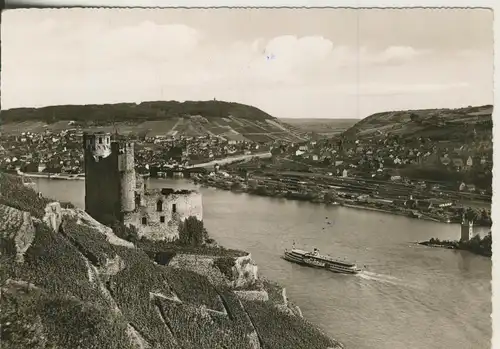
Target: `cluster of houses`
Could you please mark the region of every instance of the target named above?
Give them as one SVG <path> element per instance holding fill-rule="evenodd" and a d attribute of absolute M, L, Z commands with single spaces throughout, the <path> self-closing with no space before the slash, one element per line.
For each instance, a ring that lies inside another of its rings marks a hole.
<path fill-rule="evenodd" d="M 81 148 L 82 130 L 71 128 L 54 133 L 47 130 L 41 133 L 24 132 L 20 135 L 13 136 L 3 135 L 0 144 L 0 167 L 7 170 L 19 169 L 25 172 L 42 172 L 76 174 L 83 172 L 83 149 Z M 135 152 L 136 160 L 139 166 L 158 165 L 172 166 L 189 165 L 236 155 L 250 154 L 257 152 L 265 151 L 264 146 L 248 141 L 233 139 L 228 140 L 224 138 L 211 136 L 187 137 L 183 136 L 175 137 L 157 136 L 135 140 L 136 145 Z"/>
<path fill-rule="evenodd" d="M 465 146 L 449 149 L 446 145 L 420 138 L 410 143 L 405 143 L 395 140 L 382 139 L 358 140 L 348 142 L 325 140 L 314 140 L 301 144 L 293 144 L 288 148 L 281 148 L 283 153 L 291 154 L 291 158 L 302 161 L 312 166 L 316 165 L 329 168 L 338 175 L 347 176 L 363 175 L 369 174 L 373 177 L 388 179 L 395 181 L 402 180 L 398 170 L 408 165 L 428 165 L 434 167 L 440 167 L 445 171 L 467 172 L 475 169 L 484 173 L 492 172 L 492 152 L 486 149 L 469 149 Z M 459 190 L 475 191 L 475 185 L 462 183 Z"/>

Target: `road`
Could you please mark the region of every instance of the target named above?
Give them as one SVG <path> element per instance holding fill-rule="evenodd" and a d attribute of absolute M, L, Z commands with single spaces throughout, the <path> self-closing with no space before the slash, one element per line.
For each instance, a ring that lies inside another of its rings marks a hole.
<path fill-rule="evenodd" d="M 212 167 L 216 165 L 217 164 L 221 165 L 228 164 L 239 161 L 244 160 L 249 160 L 256 157 L 261 158 L 269 158 L 273 155 L 269 152 L 263 152 L 265 153 L 260 153 L 244 155 L 229 157 L 222 159 L 213 160 L 209 162 L 197 164 L 185 167 L 188 168 L 198 168 L 202 167 L 203 168 Z"/>

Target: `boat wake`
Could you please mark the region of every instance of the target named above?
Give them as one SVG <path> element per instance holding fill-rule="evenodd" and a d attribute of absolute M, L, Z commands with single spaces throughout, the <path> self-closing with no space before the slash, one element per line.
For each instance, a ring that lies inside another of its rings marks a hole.
<path fill-rule="evenodd" d="M 360 277 L 363 279 L 372 281 L 376 281 L 390 284 L 395 285 L 402 285 L 405 283 L 400 279 L 398 278 L 393 276 L 366 271 L 362 271 L 356 275 Z"/>

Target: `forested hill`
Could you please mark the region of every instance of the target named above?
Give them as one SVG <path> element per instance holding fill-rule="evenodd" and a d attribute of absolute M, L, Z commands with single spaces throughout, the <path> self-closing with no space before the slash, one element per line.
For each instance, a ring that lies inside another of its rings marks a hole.
<path fill-rule="evenodd" d="M 100 127 L 102 131 L 114 132 L 115 130 L 123 134 L 133 133 L 151 136 L 161 135 L 180 136 L 216 136 L 231 140 L 245 140 L 265 143 L 280 140 L 294 142 L 303 140 L 303 132 L 279 120 L 265 112 L 255 107 L 238 103 L 212 100 L 214 101 L 165 101 L 143 102 L 139 104 L 129 103 L 94 105 L 63 105 L 38 108 L 22 108 L 3 110 L 0 119 L 3 134 L 18 134 L 22 132 L 28 132 L 38 133 L 47 130 L 56 132 L 80 125 L 83 129 Z"/>
<path fill-rule="evenodd" d="M 2 121 L 6 123 L 28 121 L 41 121 L 49 124 L 64 120 L 85 122 L 90 121 L 105 124 L 115 122 L 138 122 L 199 115 L 206 118 L 227 117 L 231 116 L 256 120 L 274 119 L 272 116 L 255 107 L 239 103 L 211 100 L 213 101 L 187 101 L 183 102 L 173 101 L 153 101 L 138 103 L 127 103 L 92 105 L 62 105 L 37 108 L 16 108 L 2 111 Z"/>

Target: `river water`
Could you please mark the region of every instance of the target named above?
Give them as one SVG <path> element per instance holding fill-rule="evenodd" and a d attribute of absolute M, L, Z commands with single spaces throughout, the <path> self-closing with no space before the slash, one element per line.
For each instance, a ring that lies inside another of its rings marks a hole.
<path fill-rule="evenodd" d="M 417 220 L 404 217 L 368 211 L 239 194 L 211 188 L 200 188 L 203 195 L 205 225 L 211 236 L 226 247 L 243 249 L 250 252 L 258 264 L 260 273 L 286 287 L 289 298 L 300 307 L 305 317 L 351 349 L 388 349 L 429 348 L 482 349 L 490 348 L 491 330 L 491 260 L 465 251 L 454 251 L 415 245 L 411 242 L 437 237 L 441 239 L 458 239 L 459 226 Z M 366 265 L 368 269 L 359 275 L 342 275 L 292 264 L 280 258 L 284 248 L 291 248 L 292 240 L 299 247 L 310 249 L 316 247 L 325 253 L 355 261 L 360 265 Z M 34 177 L 40 191 L 45 195 L 83 207 L 84 203 L 84 181 L 60 181 Z M 150 187 L 196 187 L 191 183 L 186 181 L 149 179 Z"/>

